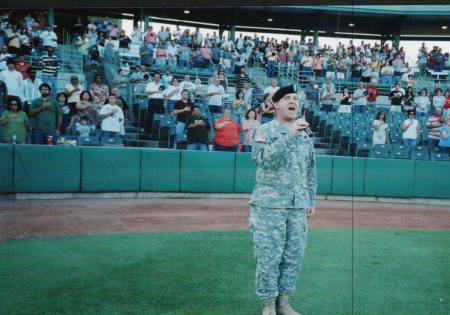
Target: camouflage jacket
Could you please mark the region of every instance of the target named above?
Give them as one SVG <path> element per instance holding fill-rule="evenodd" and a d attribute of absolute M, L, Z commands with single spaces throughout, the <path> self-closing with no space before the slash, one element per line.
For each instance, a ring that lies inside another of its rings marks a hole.
<path fill-rule="evenodd" d="M 314 149 L 312 140 L 303 132 L 296 137 L 292 135 L 286 127 L 276 119 L 272 121 L 264 124 L 255 133 L 252 146 L 252 158 L 255 163 L 257 168 L 256 175 L 256 182 L 250 202 L 250 204 L 270 208 L 301 208 L 305 209 L 315 205 L 316 192 L 317 187 L 316 164 L 314 154 Z"/>

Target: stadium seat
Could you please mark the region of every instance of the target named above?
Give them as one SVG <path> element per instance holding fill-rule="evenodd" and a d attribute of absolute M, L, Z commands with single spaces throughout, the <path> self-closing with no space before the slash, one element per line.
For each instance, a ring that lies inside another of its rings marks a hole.
<path fill-rule="evenodd" d="M 356 149 L 356 156 L 361 157 L 369 157 L 370 155 L 370 151 L 374 149 L 374 147 L 372 143 L 358 143 Z"/>
<path fill-rule="evenodd" d="M 117 140 L 111 139 L 113 138 L 102 137 L 101 140 L 101 145 L 103 146 L 120 147 L 124 146 L 122 140 L 120 138 Z"/>
<path fill-rule="evenodd" d="M 416 160 L 429 160 L 430 158 L 428 152 L 429 151 L 416 151 L 412 150 L 411 153 L 411 159 Z"/>
<path fill-rule="evenodd" d="M 449 155 L 446 153 L 436 152 L 438 153 L 431 153 L 432 160 L 435 161 L 449 161 Z"/>
<path fill-rule="evenodd" d="M 388 144 L 376 144 L 375 147 L 376 150 L 384 150 L 391 151 L 392 149 L 392 145 Z"/>
<path fill-rule="evenodd" d="M 391 155 L 392 159 L 410 159 L 410 154 L 408 149 L 408 151 L 404 150 L 393 150 L 392 152 L 391 150 Z"/>
<path fill-rule="evenodd" d="M 389 151 L 384 149 L 378 149 L 376 148 L 370 151 L 370 157 L 373 158 L 379 158 L 388 159 L 389 157 Z"/>
<path fill-rule="evenodd" d="M 96 136 L 84 137 L 77 136 L 77 145 L 82 146 L 101 146 L 101 142 L 99 140 Z"/>

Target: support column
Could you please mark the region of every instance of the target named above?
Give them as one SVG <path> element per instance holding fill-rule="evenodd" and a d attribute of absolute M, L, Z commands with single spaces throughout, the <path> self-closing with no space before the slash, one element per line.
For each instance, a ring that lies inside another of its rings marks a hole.
<path fill-rule="evenodd" d="M 53 8 L 49 8 L 48 15 L 48 25 L 53 27 L 54 23 L 54 12 Z"/>
<path fill-rule="evenodd" d="M 395 42 L 397 46 L 399 46 L 400 40 L 400 34 L 394 34 L 394 42 Z"/>
<path fill-rule="evenodd" d="M 304 41 L 302 40 L 306 41 L 306 37 L 308 32 L 307 30 L 302 30 L 301 33 L 301 41 Z"/>
<path fill-rule="evenodd" d="M 235 27 L 235 25 L 231 25 L 230 33 L 231 39 L 234 43 L 235 40 L 236 25 Z"/>
<path fill-rule="evenodd" d="M 145 33 L 148 29 L 149 23 L 149 16 L 147 15 L 145 15 L 144 20 L 144 31 Z"/>
<path fill-rule="evenodd" d="M 316 45 L 317 45 L 318 41 L 319 33 L 318 34 L 318 29 L 314 29 L 313 38 L 313 44 Z"/>

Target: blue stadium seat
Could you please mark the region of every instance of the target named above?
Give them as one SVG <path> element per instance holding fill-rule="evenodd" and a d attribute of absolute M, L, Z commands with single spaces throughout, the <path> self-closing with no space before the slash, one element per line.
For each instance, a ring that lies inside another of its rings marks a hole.
<path fill-rule="evenodd" d="M 408 149 L 408 151 L 402 150 L 392 150 L 391 153 L 392 159 L 410 159 L 410 154 Z"/>
<path fill-rule="evenodd" d="M 370 151 L 370 157 L 373 158 L 379 158 L 388 159 L 389 157 L 389 151 L 384 149 L 378 149 L 376 148 Z"/>

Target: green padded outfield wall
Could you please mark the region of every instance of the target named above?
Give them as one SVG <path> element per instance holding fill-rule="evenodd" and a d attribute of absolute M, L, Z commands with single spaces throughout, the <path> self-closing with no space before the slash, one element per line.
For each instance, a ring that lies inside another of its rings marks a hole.
<path fill-rule="evenodd" d="M 251 153 L 237 153 L 236 156 L 235 179 L 234 186 L 234 192 L 239 193 L 251 193 L 255 184 L 256 178 L 256 167 L 254 163 L 251 158 Z"/>
<path fill-rule="evenodd" d="M 15 145 L 14 150 L 14 192 L 75 192 L 80 191 L 80 170 L 81 148 L 77 147 L 51 146 L 39 145 Z"/>
<path fill-rule="evenodd" d="M 331 192 L 332 179 L 333 167 L 333 156 L 316 156 L 318 186 L 317 187 L 317 194 L 330 194 Z"/>
<path fill-rule="evenodd" d="M 231 152 L 213 152 L 191 151 L 181 151 L 181 164 L 180 187 L 180 191 L 185 192 L 231 193 L 234 192 L 235 154 Z"/>
<path fill-rule="evenodd" d="M 416 161 L 415 162 L 414 193 L 414 197 L 439 198 L 450 198 L 450 163 L 446 162 L 417 161 Z"/>
<path fill-rule="evenodd" d="M 364 188 L 365 166 L 366 159 L 364 158 L 333 157 L 333 163 L 332 186 L 331 194 L 340 195 L 356 195 L 360 196 L 364 194 Z"/>
<path fill-rule="evenodd" d="M 179 150 L 147 149 L 143 148 L 141 152 L 141 191 L 165 191 L 178 192 L 180 189 L 180 158 L 181 154 Z"/>
<path fill-rule="evenodd" d="M 0 187 L 0 193 L 8 193 L 14 191 L 13 178 L 13 145 L 1 145 L 0 148 Z"/>
<path fill-rule="evenodd" d="M 81 190 L 85 192 L 126 191 L 139 191 L 140 187 L 140 174 L 141 150 L 138 148 L 108 148 L 82 147 L 82 173 Z"/>
<path fill-rule="evenodd" d="M 411 160 L 392 160 L 367 158 L 366 162 L 364 188 L 364 195 L 372 196 L 399 197 L 413 197 L 414 179 L 414 167 L 415 161 Z"/>

